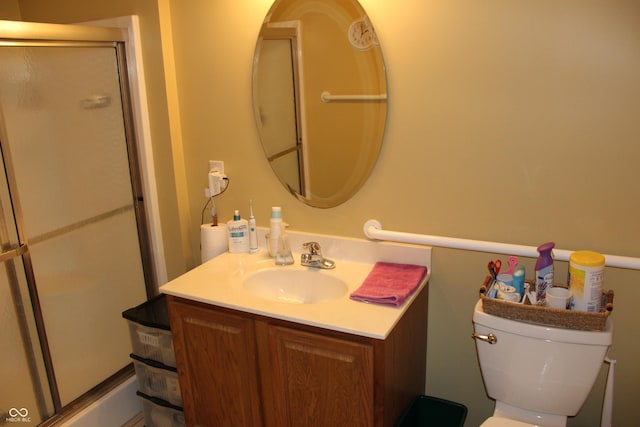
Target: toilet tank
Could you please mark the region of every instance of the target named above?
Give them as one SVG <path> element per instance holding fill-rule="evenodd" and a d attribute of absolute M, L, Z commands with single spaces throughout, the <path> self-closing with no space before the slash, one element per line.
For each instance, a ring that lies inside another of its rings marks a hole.
<path fill-rule="evenodd" d="M 511 320 L 483 313 L 481 299 L 475 306 L 473 319 L 475 332 L 481 335 L 494 334 L 498 340 L 494 344 L 476 339 L 478 357 L 487 393 L 493 399 L 525 410 L 550 414 L 572 416 L 580 410 L 596 379 L 612 340 L 612 320 L 608 319 L 604 331 L 592 332 L 549 327 Z"/>

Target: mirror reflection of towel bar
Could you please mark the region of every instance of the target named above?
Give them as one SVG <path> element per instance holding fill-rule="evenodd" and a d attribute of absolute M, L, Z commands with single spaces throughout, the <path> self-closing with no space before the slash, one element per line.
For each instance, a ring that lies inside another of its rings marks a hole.
<path fill-rule="evenodd" d="M 327 91 L 323 91 L 320 97 L 323 102 L 348 102 L 371 101 L 386 101 L 387 97 L 386 92 L 385 94 L 363 95 L 333 95 Z"/>

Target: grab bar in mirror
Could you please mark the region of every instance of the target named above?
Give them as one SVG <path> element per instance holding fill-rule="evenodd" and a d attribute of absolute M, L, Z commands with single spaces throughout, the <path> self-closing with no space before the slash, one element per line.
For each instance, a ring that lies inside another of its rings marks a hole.
<path fill-rule="evenodd" d="M 321 94 L 321 100 L 326 103 L 329 102 L 348 102 L 371 101 L 386 101 L 387 97 L 386 93 L 382 94 L 364 95 L 333 95 L 327 91 L 323 91 Z"/>

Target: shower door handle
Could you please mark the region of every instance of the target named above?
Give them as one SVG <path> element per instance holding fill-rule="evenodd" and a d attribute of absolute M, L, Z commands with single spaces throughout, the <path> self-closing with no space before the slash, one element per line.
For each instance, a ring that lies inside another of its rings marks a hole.
<path fill-rule="evenodd" d="M 475 333 L 473 333 L 471 337 L 475 339 L 482 341 L 490 343 L 488 344 L 493 344 L 497 343 L 497 337 L 492 333 L 491 333 L 487 335 L 482 335 Z"/>

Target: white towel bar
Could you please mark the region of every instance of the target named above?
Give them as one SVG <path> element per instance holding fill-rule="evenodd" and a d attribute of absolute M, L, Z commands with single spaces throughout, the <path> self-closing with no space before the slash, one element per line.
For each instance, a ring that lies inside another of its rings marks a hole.
<path fill-rule="evenodd" d="M 382 101 L 387 99 L 387 94 L 367 95 L 333 95 L 327 91 L 323 91 L 321 94 L 321 100 L 326 103 L 328 102 L 343 101 L 343 102 L 348 101 Z"/>
<path fill-rule="evenodd" d="M 376 220 L 367 220 L 364 225 L 364 232 L 365 236 L 371 239 L 409 243 L 457 249 L 494 253 L 509 255 L 514 255 L 537 258 L 538 254 L 536 247 L 530 246 L 473 240 L 402 232 L 383 230 L 380 222 Z M 612 267 L 640 270 L 640 258 L 629 257 L 613 255 L 605 255 L 605 265 Z M 557 249 L 553 249 L 554 259 L 562 261 L 568 261 L 570 256 L 573 251 Z"/>

